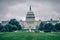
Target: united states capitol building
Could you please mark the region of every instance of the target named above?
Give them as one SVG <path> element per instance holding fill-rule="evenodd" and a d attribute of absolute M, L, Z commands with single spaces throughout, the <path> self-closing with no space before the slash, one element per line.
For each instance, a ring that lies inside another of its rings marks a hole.
<path fill-rule="evenodd" d="M 26 20 L 24 21 L 22 21 L 21 19 L 20 24 L 22 27 L 22 29 L 30 31 L 36 30 L 39 26 L 41 22 L 41 20 L 37 21 L 35 20 L 35 16 L 33 11 L 32 10 L 30 5 L 29 11 L 28 11 L 26 16 Z"/>
<path fill-rule="evenodd" d="M 19 22 L 23 30 L 27 31 L 31 31 L 29 32 L 34 31 L 38 29 L 41 22 L 45 23 L 43 24 L 52 23 L 54 26 L 56 23 L 60 23 L 60 18 L 59 20 L 55 20 L 51 19 L 46 21 L 38 20 L 38 22 L 35 18 L 34 12 L 32 10 L 30 5 L 29 10 L 26 15 L 26 20 L 24 21 L 20 20 Z M 8 24 L 9 21 L 3 21 L 1 23 L 4 27 L 7 23 Z"/>

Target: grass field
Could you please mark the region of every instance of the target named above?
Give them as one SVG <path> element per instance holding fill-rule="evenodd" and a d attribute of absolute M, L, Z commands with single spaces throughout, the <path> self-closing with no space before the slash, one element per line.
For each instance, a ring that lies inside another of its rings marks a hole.
<path fill-rule="evenodd" d="M 57 32 L 53 33 L 40 33 L 28 32 L 8 32 L 4 33 L 0 33 L 0 40 L 60 40 L 60 33 L 55 33 Z"/>

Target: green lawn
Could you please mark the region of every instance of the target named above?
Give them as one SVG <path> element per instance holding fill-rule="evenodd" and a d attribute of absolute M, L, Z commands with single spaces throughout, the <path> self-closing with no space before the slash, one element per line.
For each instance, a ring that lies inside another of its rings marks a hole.
<path fill-rule="evenodd" d="M 55 33 L 57 32 L 53 33 L 40 33 L 28 32 L 11 32 L 1 33 L 0 31 L 0 40 L 60 40 L 60 33 Z"/>

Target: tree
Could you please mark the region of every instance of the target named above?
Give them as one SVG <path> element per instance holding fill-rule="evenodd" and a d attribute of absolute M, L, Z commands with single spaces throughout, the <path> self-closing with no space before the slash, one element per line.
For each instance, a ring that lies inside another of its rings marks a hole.
<path fill-rule="evenodd" d="M 0 22 L 0 33 L 3 28 L 3 26 Z"/>
<path fill-rule="evenodd" d="M 4 26 L 2 30 L 0 31 L 2 32 L 7 32 L 7 31 Z"/>
<path fill-rule="evenodd" d="M 51 32 L 51 31 L 53 27 L 54 26 L 50 23 L 49 23 L 45 25 L 44 28 L 44 32 Z"/>
<path fill-rule="evenodd" d="M 18 21 L 15 19 L 11 19 L 9 22 L 9 24 L 16 25 L 18 29 L 19 30 L 23 29 L 22 28 Z"/>
<path fill-rule="evenodd" d="M 57 23 L 55 26 L 55 31 L 60 31 L 60 23 Z"/>
<path fill-rule="evenodd" d="M 41 22 L 38 29 L 41 30 L 43 30 L 44 23 L 42 22 Z"/>
<path fill-rule="evenodd" d="M 16 31 L 18 29 L 16 25 L 12 25 L 13 27 L 12 26 L 12 31 Z"/>
<path fill-rule="evenodd" d="M 5 26 L 5 28 L 7 32 L 11 32 L 17 30 L 17 26 L 16 25 L 8 24 Z"/>

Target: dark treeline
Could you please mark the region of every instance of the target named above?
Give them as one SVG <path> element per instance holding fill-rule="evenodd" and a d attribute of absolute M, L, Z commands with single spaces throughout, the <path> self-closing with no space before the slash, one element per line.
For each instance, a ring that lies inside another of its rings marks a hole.
<path fill-rule="evenodd" d="M 12 19 L 8 22 L 9 23 L 4 26 L 0 23 L 0 32 L 12 32 L 17 30 L 21 31 L 19 30 L 22 30 L 22 28 L 18 21 L 16 19 Z M 47 24 L 43 22 L 41 22 L 38 28 L 38 30 L 46 32 L 60 32 L 60 23 L 56 23 L 54 26 L 52 23 L 47 23 Z"/>
<path fill-rule="evenodd" d="M 57 23 L 54 25 L 51 23 L 44 24 L 42 21 L 38 29 L 38 30 L 46 32 L 60 32 L 60 23 Z"/>
<path fill-rule="evenodd" d="M 4 26 L 0 23 L 0 32 L 12 32 L 17 30 L 21 30 L 22 28 L 18 21 L 16 19 L 12 19 L 8 22 L 9 23 Z"/>

